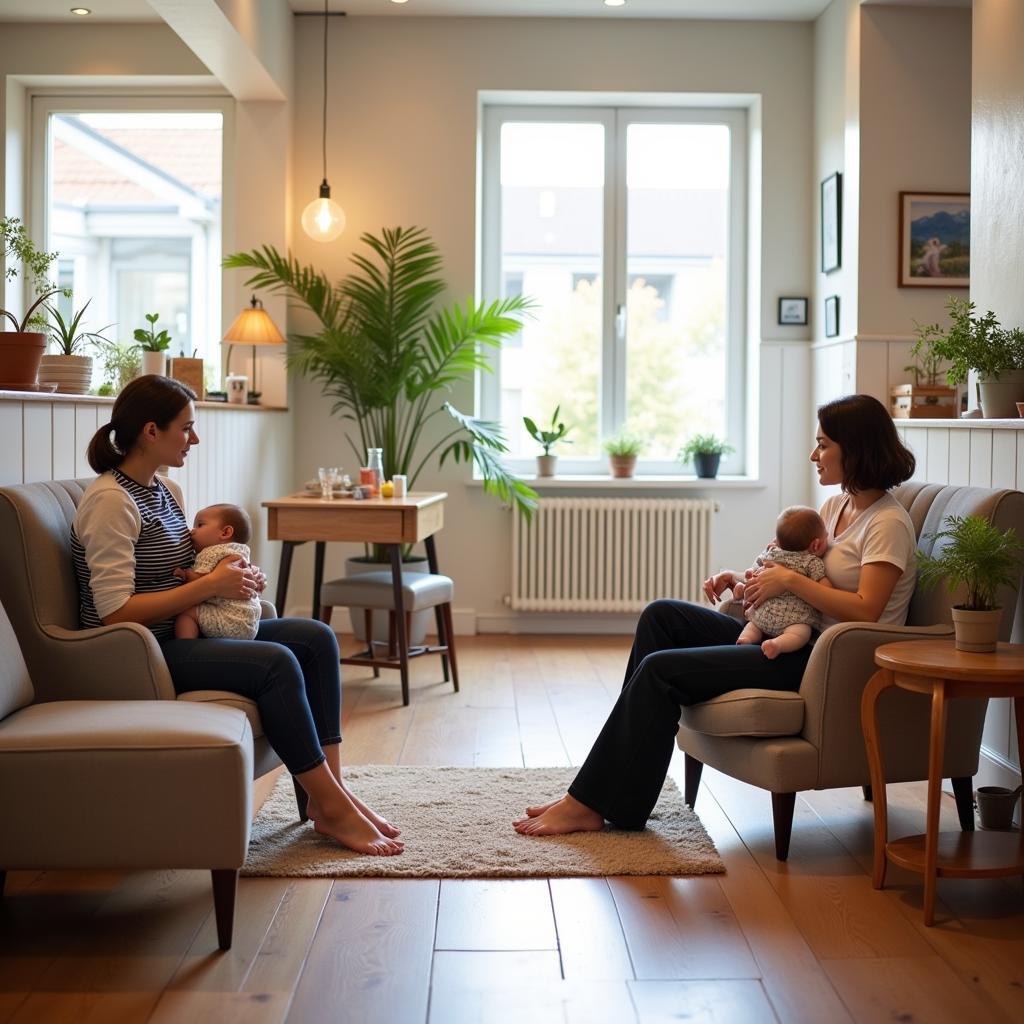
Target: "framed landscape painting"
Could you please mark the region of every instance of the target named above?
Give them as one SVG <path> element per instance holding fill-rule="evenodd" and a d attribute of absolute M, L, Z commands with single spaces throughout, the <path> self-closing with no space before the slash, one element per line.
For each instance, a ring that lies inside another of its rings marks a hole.
<path fill-rule="evenodd" d="M 963 193 L 935 193 L 899 192 L 900 231 L 899 250 L 899 287 L 914 287 L 969 288 L 970 248 L 970 195 Z"/>

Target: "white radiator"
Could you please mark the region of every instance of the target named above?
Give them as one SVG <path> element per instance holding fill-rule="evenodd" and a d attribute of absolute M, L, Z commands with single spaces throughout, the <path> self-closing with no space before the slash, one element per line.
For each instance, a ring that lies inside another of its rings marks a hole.
<path fill-rule="evenodd" d="M 699 601 L 702 581 L 709 575 L 711 517 L 717 505 L 711 500 L 589 498 L 581 499 L 543 499 L 529 524 L 514 516 L 511 608 L 524 611 L 627 612 L 640 611 L 649 601 L 662 596 Z"/>

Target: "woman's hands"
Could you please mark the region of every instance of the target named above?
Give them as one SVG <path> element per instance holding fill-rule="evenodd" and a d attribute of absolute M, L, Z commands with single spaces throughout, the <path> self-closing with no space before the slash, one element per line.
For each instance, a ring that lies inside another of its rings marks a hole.
<path fill-rule="evenodd" d="M 729 570 L 725 570 L 706 579 L 703 583 L 703 592 L 708 601 L 712 603 L 717 603 L 723 593 L 736 585 L 736 574 Z"/>
<path fill-rule="evenodd" d="M 229 555 L 220 561 L 214 569 L 205 577 L 212 597 L 241 600 L 249 600 L 261 592 L 257 572 L 246 561 Z"/>
<path fill-rule="evenodd" d="M 746 607 L 759 608 L 765 601 L 792 590 L 794 577 L 804 578 L 801 574 L 772 562 L 766 561 L 760 570 L 749 575 L 745 586 L 744 603 Z"/>

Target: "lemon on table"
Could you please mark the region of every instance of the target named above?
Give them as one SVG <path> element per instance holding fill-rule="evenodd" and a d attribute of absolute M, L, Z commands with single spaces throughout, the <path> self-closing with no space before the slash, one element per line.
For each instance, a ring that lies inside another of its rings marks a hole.
<path fill-rule="evenodd" d="M 392 498 L 394 495 L 394 485 L 392 481 L 386 481 L 381 484 L 381 498 Z"/>

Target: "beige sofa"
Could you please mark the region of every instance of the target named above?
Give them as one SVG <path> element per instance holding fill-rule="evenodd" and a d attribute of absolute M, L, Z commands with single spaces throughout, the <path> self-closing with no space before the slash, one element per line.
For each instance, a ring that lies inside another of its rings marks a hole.
<path fill-rule="evenodd" d="M 952 635 L 950 593 L 941 587 L 924 593 L 919 587 L 912 599 L 906 627 L 844 622 L 825 631 L 817 641 L 797 693 L 744 689 L 683 709 L 677 742 L 685 757 L 685 799 L 693 807 L 704 764 L 772 793 L 777 859 L 787 859 L 796 793 L 800 791 L 862 785 L 870 798 L 870 781 L 860 717 L 861 693 L 875 669 L 873 655 L 878 645 L 898 640 Z M 926 536 L 940 529 L 948 515 L 982 515 L 1001 529 L 1012 527 L 1024 537 L 1024 492 L 912 483 L 893 491 L 911 514 L 922 551 L 932 552 L 936 543 Z M 929 721 L 926 698 L 902 691 L 890 691 L 880 703 L 882 741 L 888 782 L 927 780 Z M 987 700 L 959 701 L 948 725 L 944 775 L 952 780 L 962 829 L 973 829 L 971 778 L 977 771 Z M 1024 641 L 1024 608 L 1017 588 L 1002 593 L 1001 640 Z"/>
<path fill-rule="evenodd" d="M 90 629 L 79 629 L 78 589 L 72 565 L 70 531 L 77 505 L 91 479 L 33 483 L 0 488 L 0 602 L 6 608 L 32 678 L 36 703 L 59 700 L 164 700 L 231 707 L 243 712 L 249 721 L 253 737 L 253 774 L 256 779 L 282 764 L 265 738 L 256 703 L 225 691 L 197 691 L 177 696 L 157 640 L 147 628 L 130 622 Z M 296 783 L 299 817 L 305 821 L 306 795 Z M 264 601 L 264 615 L 273 614 L 273 606 Z"/>

